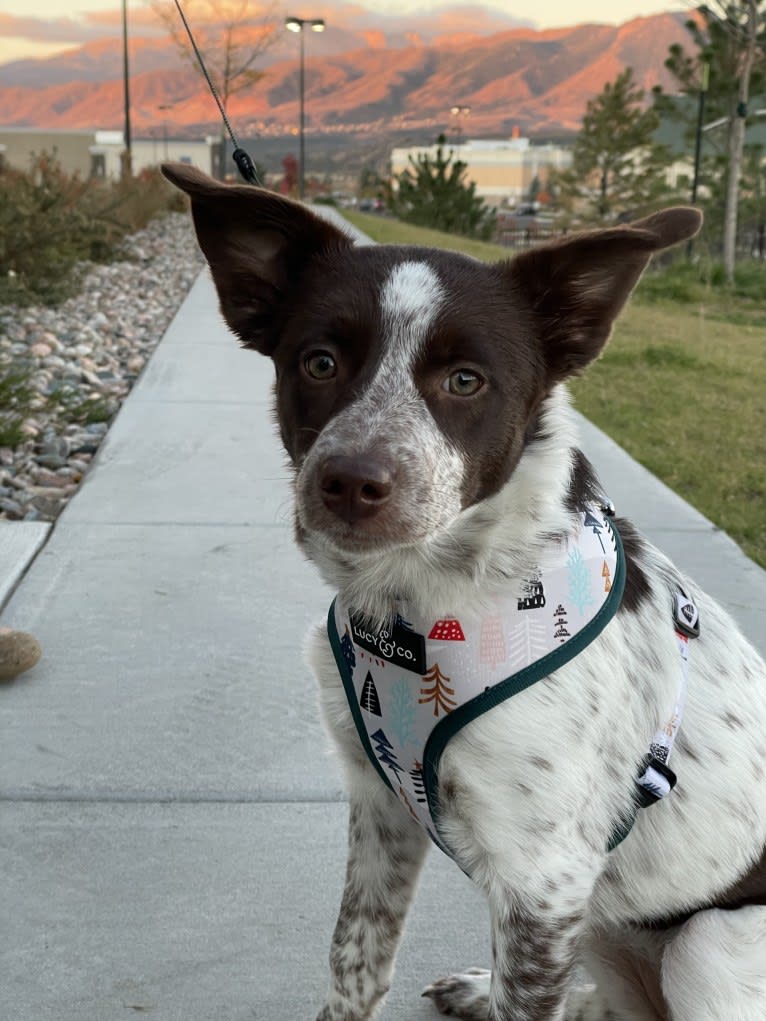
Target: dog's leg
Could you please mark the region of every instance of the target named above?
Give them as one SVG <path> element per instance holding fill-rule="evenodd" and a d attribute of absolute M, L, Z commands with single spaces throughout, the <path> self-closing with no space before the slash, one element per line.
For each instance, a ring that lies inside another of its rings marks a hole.
<path fill-rule="evenodd" d="M 331 986 L 327 1002 L 319 1014 L 318 1021 L 366 1021 L 373 1016 L 389 987 L 395 955 L 403 925 L 429 841 L 422 830 L 369 766 L 365 766 L 350 790 L 349 853 L 345 887 L 330 954 Z"/>
<path fill-rule="evenodd" d="M 581 930 L 582 915 L 579 911 L 555 916 L 544 910 L 527 907 L 505 887 L 493 884 L 489 897 L 492 926 L 493 972 L 476 969 L 438 980 L 424 991 L 442 1013 L 468 1021 L 586 1021 L 604 1021 L 600 1002 L 595 991 L 570 989 L 578 938 Z M 572 1000 L 568 1008 L 567 1001 L 571 991 Z"/>
<path fill-rule="evenodd" d="M 673 1021 L 761 1021 L 766 1017 L 766 906 L 752 905 L 734 911 L 706 910 L 697 914 L 684 924 L 665 950 L 662 962 L 662 987 Z"/>

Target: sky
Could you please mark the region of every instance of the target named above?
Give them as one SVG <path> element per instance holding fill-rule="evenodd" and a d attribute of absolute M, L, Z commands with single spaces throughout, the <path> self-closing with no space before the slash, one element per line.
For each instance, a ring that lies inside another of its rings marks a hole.
<path fill-rule="evenodd" d="M 33 5 L 27 0 L 0 0 L 0 62 L 30 57 L 43 57 L 101 36 L 115 34 L 114 25 L 119 23 L 120 0 L 39 0 Z M 653 14 L 670 9 L 690 6 L 683 0 L 656 0 L 581 0 L 575 5 L 569 0 L 481 0 L 481 6 L 497 9 L 542 28 L 562 26 L 589 21 L 620 23 L 637 16 Z M 381 2 L 357 0 L 359 6 L 390 15 L 398 13 L 421 13 L 426 10 L 470 5 L 470 0 L 387 0 Z M 127 0 L 131 23 L 144 21 L 148 16 L 147 5 L 141 0 Z"/>

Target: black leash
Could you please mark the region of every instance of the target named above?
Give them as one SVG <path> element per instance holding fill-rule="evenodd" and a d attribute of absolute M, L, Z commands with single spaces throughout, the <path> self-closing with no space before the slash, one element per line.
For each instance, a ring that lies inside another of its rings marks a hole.
<path fill-rule="evenodd" d="M 248 152 L 240 147 L 229 121 L 217 90 L 207 70 L 201 53 L 197 46 L 189 25 L 179 1 L 174 0 L 177 9 L 200 67 L 215 100 L 234 147 L 233 159 L 243 179 L 254 186 L 262 186 L 254 163 Z"/>

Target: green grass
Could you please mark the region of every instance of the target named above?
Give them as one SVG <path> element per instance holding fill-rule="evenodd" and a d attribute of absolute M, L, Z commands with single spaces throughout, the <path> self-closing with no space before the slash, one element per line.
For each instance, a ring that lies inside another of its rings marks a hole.
<path fill-rule="evenodd" d="M 407 244 L 447 249 L 461 252 L 483 261 L 495 261 L 509 256 L 508 249 L 489 243 L 403 223 L 386 217 L 343 209 L 342 214 L 347 220 L 378 243 Z"/>
<path fill-rule="evenodd" d="M 766 292 L 766 267 L 745 263 L 738 271 L 734 288 L 724 288 L 717 267 L 683 262 L 647 274 L 618 323 L 607 351 L 572 387 L 577 408 L 663 481 L 730 535 L 755 560 L 766 568 Z M 508 254 L 503 248 L 415 228 L 384 218 L 354 213 L 347 218 L 377 241 L 449 247 L 490 261 Z M 611 494 L 618 507 L 620 494 Z"/>

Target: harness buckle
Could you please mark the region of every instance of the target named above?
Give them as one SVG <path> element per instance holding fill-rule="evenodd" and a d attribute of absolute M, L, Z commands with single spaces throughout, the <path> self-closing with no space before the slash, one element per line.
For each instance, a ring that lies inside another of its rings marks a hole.
<path fill-rule="evenodd" d="M 699 637 L 700 631 L 699 612 L 692 600 L 687 597 L 683 590 L 678 589 L 675 596 L 673 617 L 676 628 L 683 634 L 691 638 Z"/>
<path fill-rule="evenodd" d="M 641 774 L 635 781 L 637 789 L 636 802 L 640 808 L 646 808 L 652 806 L 665 797 L 672 791 L 678 781 L 675 773 L 669 766 L 654 755 L 648 754 L 643 761 L 643 769 Z"/>

